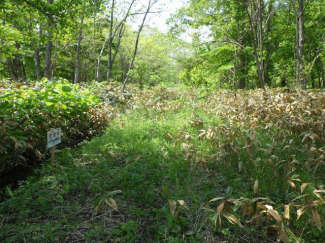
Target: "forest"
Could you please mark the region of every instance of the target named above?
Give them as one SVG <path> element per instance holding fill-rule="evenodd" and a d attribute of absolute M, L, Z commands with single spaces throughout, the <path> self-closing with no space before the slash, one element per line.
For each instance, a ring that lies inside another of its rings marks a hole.
<path fill-rule="evenodd" d="M 193 242 L 246 242 L 325 243 L 325 1 L 319 0 L 87 0 L 1 0 L 0 6 L 0 242 L 166 242 L 170 243 Z M 48 145 L 48 132 L 57 128 L 62 132 L 62 141 L 51 149 Z"/>

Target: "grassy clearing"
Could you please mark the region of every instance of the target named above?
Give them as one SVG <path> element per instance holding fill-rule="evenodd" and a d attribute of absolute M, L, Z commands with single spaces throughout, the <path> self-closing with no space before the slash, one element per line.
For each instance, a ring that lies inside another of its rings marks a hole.
<path fill-rule="evenodd" d="M 62 151 L 54 169 L 47 164 L 15 191 L 7 190 L 8 200 L 0 204 L 0 240 L 7 242 L 124 242 L 273 242 L 278 238 L 307 242 L 322 242 L 324 232 L 314 228 L 320 226 L 316 216 L 324 213 L 322 190 L 324 183 L 323 149 L 324 134 L 314 131 L 324 115 L 317 110 L 322 110 L 322 100 L 314 101 L 314 108 L 307 108 L 311 113 L 313 123 L 300 114 L 280 109 L 288 116 L 273 111 L 266 114 L 273 102 L 282 105 L 282 100 L 276 100 L 271 91 L 267 98 L 258 93 L 239 93 L 236 98 L 232 92 L 207 94 L 192 91 L 159 89 L 151 91 L 138 92 L 133 98 L 130 108 L 116 118 L 104 135 L 84 144 L 76 149 Z M 305 130 L 294 132 L 298 125 L 287 123 L 288 117 L 293 117 L 300 127 L 304 127 L 304 122 L 308 122 L 308 134 Z M 290 204 L 291 224 L 282 208 Z M 306 206 L 299 220 L 294 219 L 299 209 Z M 322 98 L 322 93 L 312 95 Z M 299 194 L 303 197 L 294 200 Z M 299 108 L 293 105 L 293 111 Z M 272 229 L 266 227 L 274 224 Z M 311 183 L 303 186 L 305 182 Z M 304 102 L 302 97 L 299 102 Z"/>

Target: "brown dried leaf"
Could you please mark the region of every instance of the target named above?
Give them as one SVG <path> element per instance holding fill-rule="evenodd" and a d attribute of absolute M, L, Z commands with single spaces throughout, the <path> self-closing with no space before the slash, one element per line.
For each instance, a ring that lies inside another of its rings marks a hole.
<path fill-rule="evenodd" d="M 267 213 L 271 215 L 279 224 L 282 224 L 283 221 L 281 217 L 277 211 L 273 209 L 269 208 L 267 211 Z"/>
<path fill-rule="evenodd" d="M 231 214 L 227 213 L 223 213 L 222 215 L 227 218 L 229 222 L 234 223 L 241 227 L 243 227 L 243 226 L 238 218 Z"/>
<path fill-rule="evenodd" d="M 217 210 L 218 213 L 221 213 L 223 209 L 226 202 L 225 200 L 223 201 L 218 205 Z"/>
<path fill-rule="evenodd" d="M 290 241 L 288 235 L 284 229 L 282 228 L 279 233 L 279 238 L 278 236 L 279 241 L 283 241 L 283 243 L 290 243 Z"/>
<path fill-rule="evenodd" d="M 307 205 L 297 210 L 297 219 L 298 221 L 300 217 L 305 213 L 310 210 L 310 209 L 309 205 Z"/>
<path fill-rule="evenodd" d="M 168 201 L 170 208 L 170 213 L 173 215 L 175 215 L 176 209 L 177 204 L 176 201 L 172 200 L 168 200 Z"/>
<path fill-rule="evenodd" d="M 259 182 L 258 180 L 255 180 L 253 190 L 254 190 L 254 194 L 256 194 L 258 190 Z"/>
<path fill-rule="evenodd" d="M 95 209 L 95 213 L 96 215 L 99 211 L 101 207 L 102 203 L 104 200 L 104 198 L 102 198 L 97 205 Z"/>
<path fill-rule="evenodd" d="M 322 224 L 320 216 L 317 210 L 316 209 L 312 209 L 312 217 L 313 223 L 314 221 L 316 225 L 319 230 L 321 230 L 322 226 Z"/>
<path fill-rule="evenodd" d="M 285 205 L 284 208 L 284 218 L 288 220 L 289 222 L 290 218 L 290 205 Z"/>
<path fill-rule="evenodd" d="M 209 201 L 209 203 L 217 201 L 224 199 L 224 197 L 216 197 L 218 198 L 214 198 Z"/>
<path fill-rule="evenodd" d="M 308 185 L 310 185 L 310 183 L 303 183 L 301 186 L 301 193 L 303 193 L 303 192 Z"/>
<path fill-rule="evenodd" d="M 116 201 L 112 198 L 107 199 L 109 200 L 105 199 L 105 201 L 113 210 L 118 211 L 118 207 Z"/>

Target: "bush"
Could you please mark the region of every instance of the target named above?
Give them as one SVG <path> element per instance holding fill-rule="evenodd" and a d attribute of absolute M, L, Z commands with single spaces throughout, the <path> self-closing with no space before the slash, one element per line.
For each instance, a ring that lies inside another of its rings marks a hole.
<path fill-rule="evenodd" d="M 86 89 L 80 89 L 78 85 L 73 85 L 63 79 L 55 82 L 50 82 L 46 80 L 29 85 L 18 83 L 14 85 L 4 81 L 0 85 L 0 174 L 6 173 L 11 171 L 19 165 L 31 165 L 37 161 L 43 160 L 46 149 L 46 132 L 52 128 L 61 128 L 64 135 L 62 144 L 71 146 L 83 140 L 98 134 L 107 127 L 109 120 L 109 108 L 104 108 L 100 103 L 98 97 L 93 95 Z"/>

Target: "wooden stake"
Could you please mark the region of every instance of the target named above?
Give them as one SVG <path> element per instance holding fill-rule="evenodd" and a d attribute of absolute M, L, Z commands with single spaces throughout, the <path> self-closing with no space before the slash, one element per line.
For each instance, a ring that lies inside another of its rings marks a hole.
<path fill-rule="evenodd" d="M 55 150 L 56 146 L 54 146 L 50 148 L 51 158 L 51 165 L 54 166 L 55 162 Z"/>

